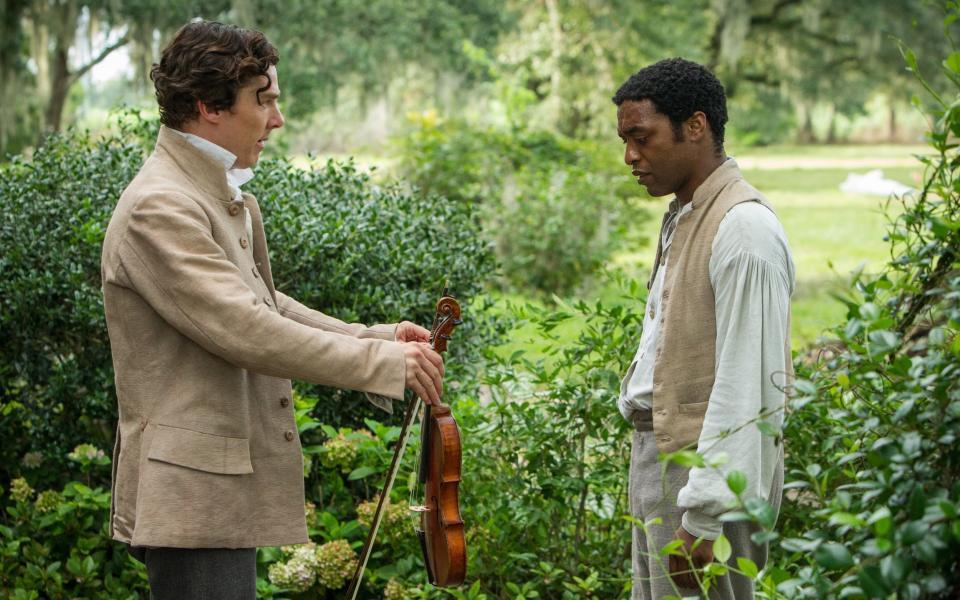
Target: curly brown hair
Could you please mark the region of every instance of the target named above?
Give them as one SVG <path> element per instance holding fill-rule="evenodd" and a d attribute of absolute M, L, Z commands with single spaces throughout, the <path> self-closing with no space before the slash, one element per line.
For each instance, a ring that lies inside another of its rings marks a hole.
<path fill-rule="evenodd" d="M 210 21 L 196 21 L 183 26 L 163 51 L 159 64 L 153 64 L 150 75 L 155 87 L 161 123 L 175 129 L 199 116 L 196 100 L 215 110 L 229 109 L 235 103 L 238 89 L 253 77 L 260 75 L 268 77 L 267 85 L 257 90 L 257 94 L 270 88 L 268 69 L 279 62 L 278 52 L 261 32 Z"/>

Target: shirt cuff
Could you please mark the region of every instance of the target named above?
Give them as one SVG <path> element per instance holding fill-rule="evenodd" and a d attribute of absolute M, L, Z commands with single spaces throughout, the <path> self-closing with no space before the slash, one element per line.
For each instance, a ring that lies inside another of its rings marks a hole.
<path fill-rule="evenodd" d="M 722 532 L 722 522 L 717 518 L 706 514 L 699 511 L 690 509 L 684 513 L 681 520 L 681 524 L 684 530 L 696 537 L 711 541 L 717 539 Z"/>
<path fill-rule="evenodd" d="M 389 397 L 378 394 L 368 392 L 364 392 L 366 399 L 373 405 L 389 414 L 393 414 L 393 408 L 392 404 L 393 400 Z"/>

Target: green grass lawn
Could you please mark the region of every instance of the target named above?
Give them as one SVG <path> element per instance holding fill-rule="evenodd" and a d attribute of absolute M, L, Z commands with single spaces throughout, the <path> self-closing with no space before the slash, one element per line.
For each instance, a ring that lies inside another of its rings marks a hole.
<path fill-rule="evenodd" d="M 855 270 L 863 269 L 870 273 L 879 270 L 889 258 L 888 244 L 883 239 L 887 224 L 883 209 L 886 198 L 840 192 L 839 184 L 852 172 L 861 174 L 874 168 L 882 168 L 885 177 L 916 187 L 920 185 L 923 166 L 911 155 L 927 151 L 923 146 L 795 146 L 751 149 L 734 155 L 744 167 L 745 177 L 772 202 L 783 224 L 793 251 L 797 278 L 792 310 L 793 346 L 798 349 L 813 343 L 826 329 L 842 321 L 846 308 L 830 294 L 846 288 Z M 643 246 L 622 249 L 612 258 L 611 265 L 644 282 L 655 249 L 652 244 L 669 198 L 648 201 L 649 216 L 638 226 L 646 242 Z M 505 355 L 521 348 L 534 357 L 543 356 L 536 343 L 536 331 L 529 325 L 515 331 L 510 342 L 501 349 Z M 588 301 L 625 302 L 618 289 L 601 280 L 594 283 Z M 575 338 L 579 324 L 572 320 L 558 327 L 558 334 L 567 339 Z M 505 307 L 507 302 L 522 303 L 528 299 L 515 295 L 499 295 L 499 305 Z"/>

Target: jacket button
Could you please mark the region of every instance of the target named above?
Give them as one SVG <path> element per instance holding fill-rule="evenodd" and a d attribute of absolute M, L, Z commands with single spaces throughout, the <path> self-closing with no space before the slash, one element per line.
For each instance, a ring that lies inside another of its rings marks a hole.
<path fill-rule="evenodd" d="M 228 213 L 232 216 L 236 216 L 238 215 L 240 211 L 240 207 L 238 203 L 234 202 L 229 205 L 228 209 Z"/>
<path fill-rule="evenodd" d="M 289 404 L 289 399 L 286 397 L 281 397 L 280 399 L 280 403 L 281 407 L 287 407 Z"/>
<path fill-rule="evenodd" d="M 258 271 L 256 267 L 252 267 L 251 270 L 255 278 L 259 278 L 260 276 Z"/>
<path fill-rule="evenodd" d="M 294 439 L 295 435 L 292 431 L 289 430 L 285 432 L 284 436 L 287 441 L 291 441 Z"/>
<path fill-rule="evenodd" d="M 268 306 L 272 306 L 271 299 L 270 301 L 269 297 L 264 297 L 264 303 Z"/>
<path fill-rule="evenodd" d="M 248 241 L 244 238 L 240 238 L 239 242 L 241 247 L 241 248 L 246 249 L 248 246 Z"/>

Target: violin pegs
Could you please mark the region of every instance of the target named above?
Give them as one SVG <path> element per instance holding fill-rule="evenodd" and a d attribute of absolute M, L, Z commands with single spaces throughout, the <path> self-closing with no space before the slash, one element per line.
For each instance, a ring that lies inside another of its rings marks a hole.
<path fill-rule="evenodd" d="M 459 319 L 455 319 L 453 322 L 453 325 L 456 326 L 463 324 L 463 320 Z"/>

